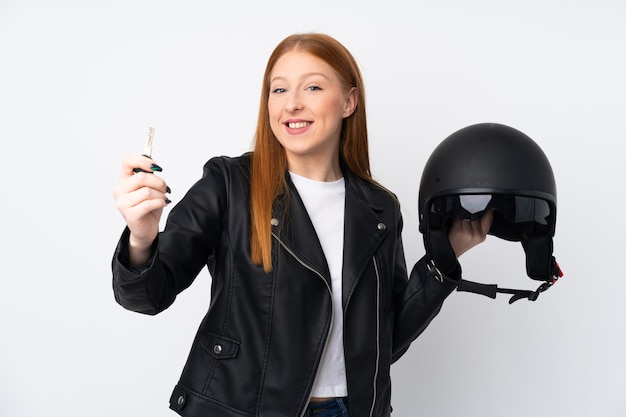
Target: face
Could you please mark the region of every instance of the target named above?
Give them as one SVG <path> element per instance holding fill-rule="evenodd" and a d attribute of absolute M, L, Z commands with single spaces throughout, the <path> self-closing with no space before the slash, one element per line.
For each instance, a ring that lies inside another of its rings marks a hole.
<path fill-rule="evenodd" d="M 288 52 L 277 61 L 271 72 L 268 105 L 271 129 L 278 140 L 284 147 L 289 164 L 304 159 L 330 161 L 338 161 L 340 136 L 343 119 L 351 115 L 357 106 L 355 88 L 345 91 L 336 73 L 329 64 L 313 55 L 302 52 Z"/>

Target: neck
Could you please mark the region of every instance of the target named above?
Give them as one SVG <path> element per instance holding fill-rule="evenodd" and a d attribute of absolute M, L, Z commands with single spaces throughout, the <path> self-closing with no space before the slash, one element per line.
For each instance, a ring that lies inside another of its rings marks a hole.
<path fill-rule="evenodd" d="M 295 174 L 307 178 L 318 181 L 330 182 L 338 180 L 343 177 L 343 174 L 340 167 L 338 154 L 337 156 L 331 159 L 312 158 L 308 157 L 302 158 L 288 158 L 288 169 Z"/>

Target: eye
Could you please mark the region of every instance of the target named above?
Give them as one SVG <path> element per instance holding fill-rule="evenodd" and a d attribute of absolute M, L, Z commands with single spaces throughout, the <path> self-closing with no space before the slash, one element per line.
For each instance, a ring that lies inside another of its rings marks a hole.
<path fill-rule="evenodd" d="M 316 85 L 312 85 L 312 86 L 307 87 L 307 90 L 312 91 L 321 91 L 322 89 L 322 88 Z"/>
<path fill-rule="evenodd" d="M 287 90 L 284 88 L 278 87 L 280 88 L 276 88 L 271 91 L 272 93 L 276 94 L 280 94 L 285 92 Z"/>

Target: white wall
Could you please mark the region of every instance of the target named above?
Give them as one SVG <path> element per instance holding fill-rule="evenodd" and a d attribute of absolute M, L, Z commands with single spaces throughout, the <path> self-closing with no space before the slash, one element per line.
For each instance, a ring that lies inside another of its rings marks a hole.
<path fill-rule="evenodd" d="M 622 0 L 438 1 L 247 1 L 157 1 L 1 0 L 0 5 L 0 166 L 2 199 L 0 337 L 0 416 L 172 416 L 166 404 L 184 363 L 198 324 L 207 307 L 210 279 L 206 271 L 163 315 L 146 317 L 123 310 L 112 300 L 109 261 L 123 224 L 111 197 L 122 154 L 140 152 L 149 124 L 157 125 L 154 154 L 177 200 L 200 175 L 203 161 L 217 154 L 237 155 L 249 149 L 256 119 L 262 72 L 272 47 L 292 32 L 319 31 L 334 35 L 356 55 L 366 79 L 373 169 L 376 177 L 400 196 L 405 215 L 405 247 L 411 264 L 424 253 L 417 227 L 417 190 L 422 168 L 432 149 L 451 132 L 476 122 L 495 121 L 519 128 L 538 142 L 551 160 L 558 184 L 559 206 L 555 254 L 567 276 L 535 303 L 524 301 L 509 306 L 505 297 L 494 300 L 457 292 L 449 298 L 440 316 L 394 367 L 394 416 L 523 416 L 614 417 L 626 415 L 625 280 L 622 273 L 625 227 L 623 154 L 626 149 L 626 5 Z M 466 278 L 534 289 L 537 284 L 525 276 L 522 247 L 493 238 L 461 259 Z"/>

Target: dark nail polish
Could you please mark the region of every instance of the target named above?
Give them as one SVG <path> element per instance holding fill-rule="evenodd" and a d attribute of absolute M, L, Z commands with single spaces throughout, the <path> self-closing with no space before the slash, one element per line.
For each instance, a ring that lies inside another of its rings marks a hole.
<path fill-rule="evenodd" d="M 153 163 L 152 165 L 151 163 L 150 169 L 153 171 L 161 172 L 162 170 L 162 168 L 158 165 Z"/>
<path fill-rule="evenodd" d="M 165 192 L 169 194 L 170 192 L 171 194 L 171 190 L 169 186 L 166 186 L 166 190 Z"/>
<path fill-rule="evenodd" d="M 165 201 L 166 205 L 170 204 L 171 202 L 172 201 L 167 198 L 165 198 Z"/>

